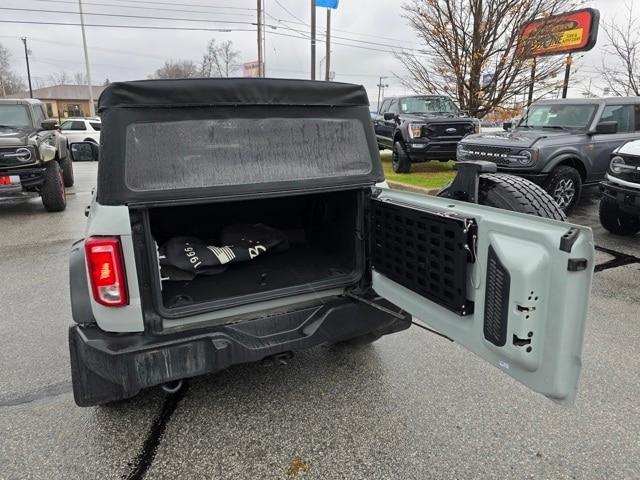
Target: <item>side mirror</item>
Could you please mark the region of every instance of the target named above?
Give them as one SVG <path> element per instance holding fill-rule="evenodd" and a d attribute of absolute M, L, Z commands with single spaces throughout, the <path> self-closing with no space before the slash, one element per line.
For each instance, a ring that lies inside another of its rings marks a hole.
<path fill-rule="evenodd" d="M 384 121 L 385 120 L 390 121 L 395 119 L 397 115 L 391 112 L 387 112 L 383 114 Z"/>
<path fill-rule="evenodd" d="M 41 122 L 41 128 L 44 130 L 53 130 L 57 128 L 58 124 L 56 120 L 52 119 L 48 119 Z"/>
<path fill-rule="evenodd" d="M 76 142 L 70 144 L 70 151 L 71 157 L 73 161 L 99 161 L 99 146 L 92 142 Z"/>
<path fill-rule="evenodd" d="M 595 134 L 613 134 L 617 133 L 618 129 L 618 121 L 603 121 L 596 124 Z"/>
<path fill-rule="evenodd" d="M 502 127 L 504 131 L 508 131 L 512 129 L 513 127 L 513 122 L 504 122 L 502 126 Z"/>

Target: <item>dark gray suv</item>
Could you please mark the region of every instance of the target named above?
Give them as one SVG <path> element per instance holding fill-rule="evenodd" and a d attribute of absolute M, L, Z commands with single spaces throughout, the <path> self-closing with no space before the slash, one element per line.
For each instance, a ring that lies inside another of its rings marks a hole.
<path fill-rule="evenodd" d="M 604 178 L 613 150 L 630 140 L 640 138 L 640 97 L 618 97 L 595 99 L 567 99 L 545 100 L 534 103 L 515 127 L 504 132 L 471 135 L 463 139 L 458 146 L 457 161 L 488 160 L 496 163 L 499 171 L 511 173 L 531 180 L 545 188 L 566 213 L 578 202 L 583 184 L 596 184 Z"/>

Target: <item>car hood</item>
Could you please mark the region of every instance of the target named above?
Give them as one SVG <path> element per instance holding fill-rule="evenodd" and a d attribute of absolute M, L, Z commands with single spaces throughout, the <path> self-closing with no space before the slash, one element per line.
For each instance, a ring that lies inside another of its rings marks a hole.
<path fill-rule="evenodd" d="M 20 146 L 27 145 L 29 137 L 37 133 L 37 129 L 29 128 L 0 127 L 0 147 Z"/>
<path fill-rule="evenodd" d="M 507 146 L 519 148 L 528 148 L 532 147 L 537 143 L 545 139 L 574 136 L 573 132 L 557 131 L 523 130 L 515 130 L 508 132 L 497 132 L 471 135 L 466 137 L 462 142 L 466 144 L 490 145 L 501 146 Z"/>
<path fill-rule="evenodd" d="M 415 114 L 401 114 L 399 118 L 403 121 L 421 123 L 441 123 L 439 122 L 448 123 L 472 123 L 473 119 L 469 117 L 460 117 L 452 115 Z"/>

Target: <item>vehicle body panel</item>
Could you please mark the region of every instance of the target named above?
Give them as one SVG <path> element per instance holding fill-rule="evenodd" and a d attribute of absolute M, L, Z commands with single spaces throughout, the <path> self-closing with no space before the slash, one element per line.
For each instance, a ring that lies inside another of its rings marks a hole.
<path fill-rule="evenodd" d="M 423 210 L 439 210 L 472 216 L 477 223 L 476 263 L 469 266 L 469 292 L 474 303 L 473 313 L 461 316 L 378 273 L 374 264 L 373 287 L 378 294 L 407 311 L 440 333 L 452 339 L 530 388 L 561 404 L 571 405 L 575 399 L 581 365 L 580 360 L 594 260 L 593 237 L 590 229 L 557 221 L 440 198 L 396 191 L 384 191 L 378 200 Z M 496 308 L 495 301 L 502 302 L 506 309 L 506 344 L 499 346 L 490 341 L 483 331 L 487 326 L 487 317 Z M 488 278 L 490 250 L 494 250 L 498 260 L 508 272 L 500 284 L 506 286 L 506 298 L 490 298 L 488 286 L 496 280 Z M 561 250 L 562 238 L 571 227 L 579 232 L 569 252 Z M 585 260 L 585 268 L 580 271 L 567 271 L 571 259 Z"/>

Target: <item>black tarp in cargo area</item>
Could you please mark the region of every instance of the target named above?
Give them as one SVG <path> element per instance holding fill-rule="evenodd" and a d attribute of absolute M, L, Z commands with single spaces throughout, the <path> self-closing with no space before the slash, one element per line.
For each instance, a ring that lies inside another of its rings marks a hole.
<path fill-rule="evenodd" d="M 102 117 L 101 156 L 98 177 L 98 201 L 103 204 L 145 203 L 165 200 L 249 195 L 372 184 L 384 178 L 371 122 L 367 96 L 363 87 L 345 83 L 278 79 L 225 79 L 154 80 L 112 83 L 101 95 L 98 107 Z"/>

